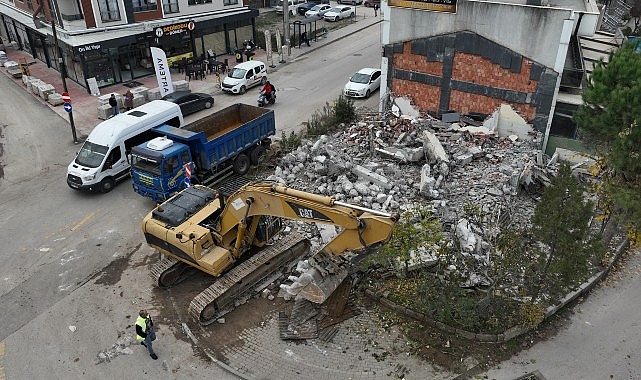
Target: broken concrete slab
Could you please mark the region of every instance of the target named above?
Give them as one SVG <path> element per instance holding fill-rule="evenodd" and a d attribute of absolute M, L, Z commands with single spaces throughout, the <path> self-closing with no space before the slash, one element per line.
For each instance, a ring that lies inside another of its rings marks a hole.
<path fill-rule="evenodd" d="M 532 136 L 530 134 L 533 130 L 532 126 L 526 122 L 526 120 L 517 113 L 510 105 L 502 104 L 483 124 L 483 126 L 496 133 L 499 137 L 507 137 L 513 135 L 518 136 L 519 139 L 528 141 L 532 140 Z"/>
<path fill-rule="evenodd" d="M 449 157 L 438 138 L 432 133 L 428 131 L 423 131 L 423 137 L 422 135 L 424 153 L 426 158 L 432 163 L 449 162 Z"/>
<path fill-rule="evenodd" d="M 391 185 L 388 179 L 360 165 L 356 165 L 351 171 L 359 177 L 366 180 L 376 184 L 386 189 L 391 189 Z"/>

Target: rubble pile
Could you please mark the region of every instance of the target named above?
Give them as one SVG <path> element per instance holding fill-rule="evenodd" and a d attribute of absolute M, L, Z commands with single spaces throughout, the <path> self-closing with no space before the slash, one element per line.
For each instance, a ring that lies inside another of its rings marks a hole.
<path fill-rule="evenodd" d="M 471 125 L 462 122 L 448 123 L 431 119 L 401 116 L 382 120 L 369 120 L 357 123 L 332 135 L 324 135 L 314 141 L 306 139 L 296 150 L 284 155 L 277 164 L 273 175 L 268 178 L 308 192 L 331 196 L 340 201 L 360 204 L 368 208 L 400 213 L 413 209 L 418 203 L 428 203 L 450 237 L 448 244 L 459 248 L 462 257 L 474 259 L 481 267 L 489 261 L 492 239 L 502 227 L 518 228 L 527 226 L 533 213 L 537 196 L 556 171 L 556 163 L 545 162 L 540 150 L 541 136 L 523 121 L 518 133 L 505 134 L 491 124 Z M 467 268 L 467 264 L 452 268 L 470 279 L 467 285 L 474 286 L 486 283 L 482 276 L 475 274 L 485 272 L 479 268 Z M 424 261 L 434 262 L 434 257 L 425 249 Z M 475 210 L 472 216 L 469 210 Z"/>

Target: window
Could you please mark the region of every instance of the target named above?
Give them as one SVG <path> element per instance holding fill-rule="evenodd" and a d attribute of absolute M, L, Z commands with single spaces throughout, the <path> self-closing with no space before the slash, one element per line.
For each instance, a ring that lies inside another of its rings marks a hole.
<path fill-rule="evenodd" d="M 183 151 L 181 154 L 181 161 L 183 166 L 189 163 L 190 161 L 189 152 L 187 151 Z"/>
<path fill-rule="evenodd" d="M 234 5 L 238 4 L 238 0 L 223 0 L 223 5 Z"/>
<path fill-rule="evenodd" d="M 107 170 L 112 168 L 113 165 L 119 162 L 122 156 L 120 147 L 119 146 L 114 148 L 108 156 L 103 167 L 103 170 Z"/>
<path fill-rule="evenodd" d="M 156 0 L 134 0 L 132 1 L 133 7 L 133 11 L 136 12 L 148 11 L 157 9 L 156 2 Z"/>
<path fill-rule="evenodd" d="M 197 5 L 209 3 L 212 3 L 212 0 L 188 0 L 188 5 Z"/>
<path fill-rule="evenodd" d="M 179 9 L 178 0 L 162 0 L 163 8 L 163 10 L 165 14 L 174 13 L 178 13 Z"/>
<path fill-rule="evenodd" d="M 120 17 L 118 5 L 118 0 L 98 0 L 98 5 L 101 17 L 102 22 L 119 21 Z"/>

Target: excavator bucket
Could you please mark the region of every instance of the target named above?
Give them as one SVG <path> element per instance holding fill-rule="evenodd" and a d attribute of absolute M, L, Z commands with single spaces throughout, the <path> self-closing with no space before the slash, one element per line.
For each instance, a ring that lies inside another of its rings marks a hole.
<path fill-rule="evenodd" d="M 301 284 L 304 284 L 298 294 L 303 298 L 312 302 L 319 304 L 323 303 L 339 286 L 345 279 L 349 273 L 349 263 L 344 257 L 333 256 L 321 251 L 308 260 L 310 267 L 301 278 L 305 277 Z"/>

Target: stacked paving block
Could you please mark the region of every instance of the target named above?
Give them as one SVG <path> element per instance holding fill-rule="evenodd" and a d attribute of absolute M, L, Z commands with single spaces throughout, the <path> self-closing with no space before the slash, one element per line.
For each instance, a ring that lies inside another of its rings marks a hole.
<path fill-rule="evenodd" d="M 46 101 L 47 100 L 49 95 L 55 92 L 55 88 L 51 85 L 46 83 L 42 83 L 42 84 L 37 85 L 38 93 L 38 95 Z"/>
<path fill-rule="evenodd" d="M 134 94 L 133 102 L 133 106 L 134 108 L 144 104 L 146 103 L 146 97 L 143 96 L 139 94 Z"/>
<path fill-rule="evenodd" d="M 62 99 L 62 95 L 58 93 L 54 92 L 50 94 L 49 94 L 47 98 L 47 102 L 53 106 L 58 106 L 63 104 L 64 102 Z"/>
<path fill-rule="evenodd" d="M 143 86 L 139 86 L 132 89 L 131 91 L 134 95 L 134 100 L 137 94 L 143 97 L 146 102 L 147 98 L 147 95 L 149 91 L 149 88 Z"/>
<path fill-rule="evenodd" d="M 100 105 L 97 107 L 98 117 L 100 119 L 105 120 L 112 116 L 112 112 L 111 107 L 109 104 L 103 104 L 105 105 Z"/>
<path fill-rule="evenodd" d="M 147 99 L 150 101 L 154 100 L 158 100 L 162 98 L 162 97 L 160 94 L 160 88 L 156 87 L 158 88 L 155 88 L 148 90 L 147 95 Z"/>
<path fill-rule="evenodd" d="M 189 82 L 185 80 L 181 80 L 173 82 L 174 90 L 175 91 L 189 91 Z"/>

